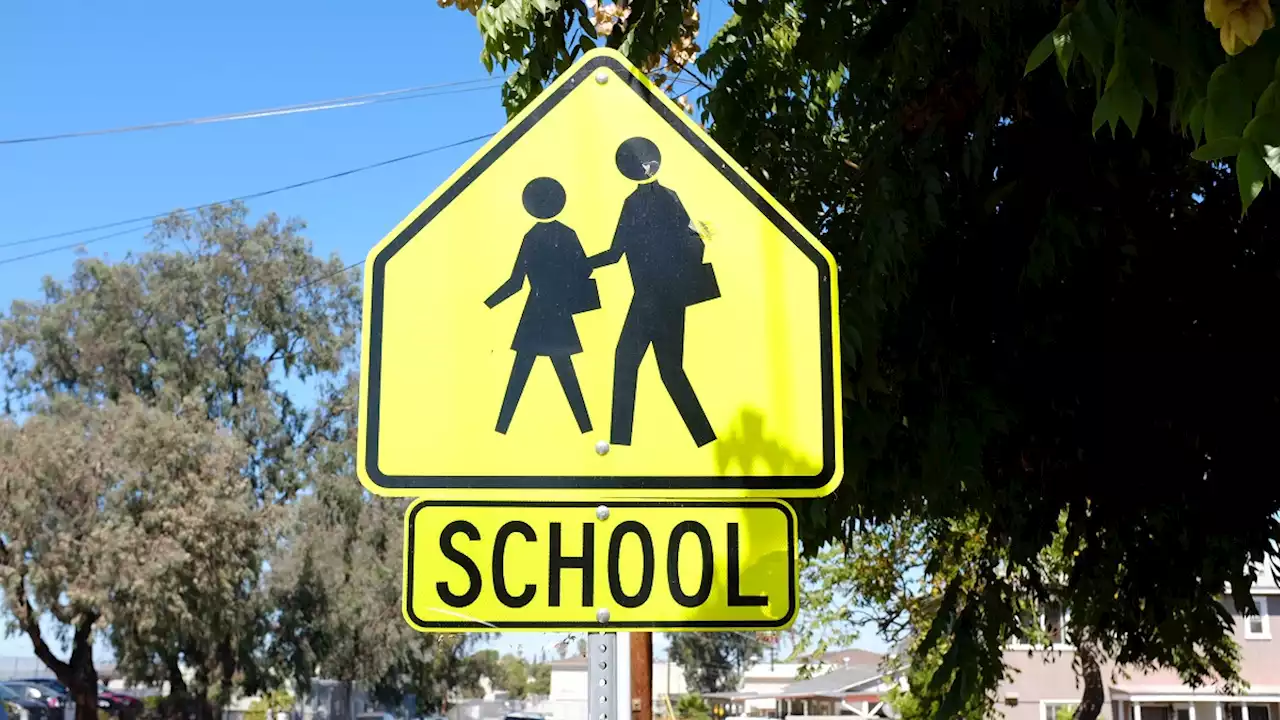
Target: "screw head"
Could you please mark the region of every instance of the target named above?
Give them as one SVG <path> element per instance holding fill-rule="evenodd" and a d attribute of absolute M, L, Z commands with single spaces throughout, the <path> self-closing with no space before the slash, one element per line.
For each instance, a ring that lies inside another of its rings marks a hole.
<path fill-rule="evenodd" d="M 600 608 L 597 612 L 596 616 L 599 623 L 603 624 L 608 622 L 610 618 L 610 611 L 606 608 Z"/>
<path fill-rule="evenodd" d="M 607 70 L 599 70 L 595 76 L 595 80 L 598 84 L 603 85 L 607 83 L 609 78 Z"/>
<path fill-rule="evenodd" d="M 610 516 L 610 509 L 605 505 L 599 505 L 596 510 L 596 517 L 600 520 L 607 520 Z"/>
<path fill-rule="evenodd" d="M 599 440 L 595 445 L 595 450 L 599 456 L 603 456 L 607 454 L 610 450 L 610 444 L 604 440 Z"/>

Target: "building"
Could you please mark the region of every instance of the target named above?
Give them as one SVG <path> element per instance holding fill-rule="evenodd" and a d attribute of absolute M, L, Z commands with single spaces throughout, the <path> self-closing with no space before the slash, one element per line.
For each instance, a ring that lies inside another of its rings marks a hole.
<path fill-rule="evenodd" d="M 1102 715 L 1106 720 L 1280 720 L 1280 589 L 1264 568 L 1251 592 L 1261 615 L 1240 617 L 1229 599 L 1223 602 L 1235 620 L 1234 631 L 1241 652 L 1241 675 L 1250 685 L 1242 695 L 1227 695 L 1218 687 L 1191 688 L 1183 684 L 1173 670 L 1115 672 L 1114 665 L 1102 667 L 1107 702 Z M 1075 647 L 1063 629 L 1070 612 L 1051 606 L 1040 617 L 1055 643 L 1048 649 L 1013 644 L 1005 654 L 1006 665 L 1017 670 L 1013 678 L 998 690 L 997 709 L 1007 720 L 1051 720 L 1077 706 L 1081 695 L 1072 661 Z"/>
<path fill-rule="evenodd" d="M 704 696 L 713 707 L 718 708 L 717 717 L 733 716 L 780 717 L 783 712 L 795 710 L 798 715 L 806 708 L 816 712 L 826 707 L 835 696 L 785 695 L 797 685 L 802 664 L 764 661 L 755 663 L 744 670 L 741 687 L 732 692 L 708 694 Z M 528 709 L 547 714 L 555 720 L 585 720 L 587 716 L 587 661 L 583 656 L 551 662 L 550 698 Z M 853 688 L 854 695 L 865 690 L 862 676 L 877 668 L 881 656 L 861 650 L 847 650 L 826 654 L 817 669 L 820 674 L 830 670 L 845 673 L 828 680 L 840 686 L 835 689 Z M 654 663 L 652 675 L 653 694 L 651 700 L 655 716 L 670 716 L 681 697 L 688 693 L 683 668 L 674 663 L 659 661 Z M 853 714 L 863 709 L 862 700 L 854 698 L 844 714 Z M 854 677 L 843 686 L 836 678 Z"/>
<path fill-rule="evenodd" d="M 824 674 L 790 684 L 782 689 L 775 697 L 778 718 L 793 718 L 883 718 L 891 716 L 885 695 L 893 682 L 878 662 L 871 664 L 854 664 L 835 666 Z"/>

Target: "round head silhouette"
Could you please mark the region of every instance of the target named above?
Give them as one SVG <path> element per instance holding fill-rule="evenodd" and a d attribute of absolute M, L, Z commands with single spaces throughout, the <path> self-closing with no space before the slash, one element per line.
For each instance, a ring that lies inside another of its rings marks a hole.
<path fill-rule="evenodd" d="M 541 177 L 529 182 L 523 190 L 523 204 L 527 212 L 534 217 L 543 220 L 547 220 L 553 218 L 563 210 L 566 199 L 565 191 L 559 182 L 551 178 Z"/>
<path fill-rule="evenodd" d="M 624 176 L 634 181 L 641 182 L 652 179 L 657 174 L 661 161 L 661 154 L 655 143 L 645 137 L 635 137 L 625 141 L 618 147 L 615 158 L 618 169 Z"/>

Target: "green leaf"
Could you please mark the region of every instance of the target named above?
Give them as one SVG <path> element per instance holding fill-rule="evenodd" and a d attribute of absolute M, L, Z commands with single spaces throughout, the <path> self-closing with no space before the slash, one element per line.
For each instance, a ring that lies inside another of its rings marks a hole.
<path fill-rule="evenodd" d="M 578 21 L 579 25 L 585 34 L 595 40 L 598 36 L 598 32 L 593 22 L 584 14 L 578 14 Z"/>
<path fill-rule="evenodd" d="M 1207 98 L 1201 98 L 1192 108 L 1190 112 L 1188 122 L 1193 142 L 1199 143 L 1204 131 L 1205 114 L 1207 106 Z"/>
<path fill-rule="evenodd" d="M 1259 98 L 1258 102 L 1255 109 L 1255 115 L 1259 115 L 1273 111 L 1280 110 L 1280 106 L 1276 106 L 1280 99 L 1280 80 L 1276 80 L 1267 85 Z"/>
<path fill-rule="evenodd" d="M 1152 63 L 1148 59 L 1144 59 L 1137 62 L 1135 76 L 1142 95 L 1151 104 L 1153 108 L 1157 107 L 1158 101 L 1158 92 L 1156 79 Z"/>
<path fill-rule="evenodd" d="M 1245 129 L 1244 136 L 1247 140 L 1257 145 L 1260 149 L 1262 159 L 1274 174 L 1280 176 L 1280 112 L 1274 111 L 1260 114 L 1253 119 Z"/>
<path fill-rule="evenodd" d="M 1032 51 L 1028 59 L 1024 73 L 1024 77 L 1037 68 L 1047 60 L 1053 52 L 1054 48 L 1054 32 L 1050 32 L 1040 41 Z"/>
<path fill-rule="evenodd" d="M 1063 79 L 1067 79 L 1071 64 L 1075 57 L 1076 49 L 1070 27 L 1070 15 L 1064 17 L 1052 34 L 1054 49 L 1058 67 Z"/>
<path fill-rule="evenodd" d="M 1280 46 L 1277 42 L 1280 36 L 1273 32 L 1264 32 L 1259 41 L 1228 62 L 1239 67 L 1233 68 L 1233 73 L 1241 79 L 1241 83 L 1248 99 L 1256 99 L 1276 76 L 1275 67 L 1280 50 Z"/>
<path fill-rule="evenodd" d="M 1246 139 L 1262 144 L 1280 145 L 1280 113 L 1274 112 L 1267 112 L 1259 114 L 1251 120 L 1245 129 L 1243 134 Z"/>
<path fill-rule="evenodd" d="M 1276 145 L 1263 145 L 1263 157 L 1264 161 L 1275 175 L 1280 176 L 1280 146 Z"/>
<path fill-rule="evenodd" d="M 1241 138 L 1219 138 L 1209 142 L 1195 150 L 1192 154 L 1193 159 L 1205 162 L 1212 162 L 1230 156 L 1234 156 L 1239 152 L 1241 145 Z"/>
<path fill-rule="evenodd" d="M 1233 64 L 1228 62 L 1215 70 L 1208 85 L 1208 94 L 1205 115 L 1205 133 L 1208 140 L 1224 137 L 1240 136 L 1252 115 L 1252 104 L 1250 99 L 1244 95 L 1242 83 L 1237 75 L 1231 71 Z"/>
<path fill-rule="evenodd" d="M 1127 65 L 1120 47 L 1117 47 L 1115 58 L 1106 80 L 1105 89 L 1109 90 L 1119 83 L 1123 79 L 1127 78 Z"/>
<path fill-rule="evenodd" d="M 1118 122 L 1119 116 L 1118 107 L 1115 102 L 1115 96 L 1112 90 L 1107 90 L 1101 97 L 1096 105 L 1092 120 L 1092 131 L 1095 137 L 1103 125 L 1110 124 L 1114 136 L 1114 129 Z"/>
<path fill-rule="evenodd" d="M 1092 0 L 1089 3 L 1089 11 L 1094 20 L 1094 24 L 1105 35 L 1114 37 L 1117 29 L 1117 18 L 1109 0 Z"/>
<path fill-rule="evenodd" d="M 1088 7 L 1082 3 L 1070 14 L 1071 24 L 1071 36 L 1078 45 L 1080 52 L 1093 69 L 1097 76 L 1101 78 L 1104 67 L 1104 59 L 1105 49 L 1103 37 L 1086 12 Z"/>
<path fill-rule="evenodd" d="M 1261 194 L 1271 174 L 1271 170 L 1263 156 L 1263 150 L 1258 144 L 1247 139 L 1242 145 L 1235 167 L 1241 196 L 1242 214 L 1243 216 L 1257 197 Z"/>
<path fill-rule="evenodd" d="M 1142 97 L 1133 85 L 1126 83 L 1118 86 L 1109 92 L 1115 93 L 1114 102 L 1123 121 L 1129 127 L 1131 134 L 1136 136 L 1143 113 L 1143 104 Z"/>

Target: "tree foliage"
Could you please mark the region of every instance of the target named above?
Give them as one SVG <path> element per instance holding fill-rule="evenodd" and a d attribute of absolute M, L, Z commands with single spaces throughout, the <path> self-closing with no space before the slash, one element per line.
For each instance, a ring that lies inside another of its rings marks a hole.
<path fill-rule="evenodd" d="M 129 396 L 94 407 L 63 397 L 51 398 L 21 424 L 0 420 L 0 571 L 6 610 L 15 628 L 29 636 L 36 654 L 74 694 L 79 717 L 96 718 L 97 675 L 93 663 L 93 633 L 107 627 L 138 636 L 173 622 L 200 624 L 209 620 L 200 613 L 205 603 L 234 602 L 238 588 L 256 572 L 250 561 L 263 533 L 262 518 L 238 472 L 243 463 L 243 448 L 222 428 L 210 421 L 198 401 L 161 412 Z M 55 621 L 59 637 L 69 642 L 69 658 L 61 659 L 39 625 L 46 615 Z"/>
<path fill-rule="evenodd" d="M 734 632 L 709 632 L 705 633 L 668 633 L 668 660 L 681 666 L 687 686 L 691 692 L 712 693 L 736 690 L 741 683 L 744 671 L 762 652 L 764 645 L 754 634 Z"/>
<path fill-rule="evenodd" d="M 16 301 L 0 327 L 0 341 L 7 381 L 7 406 L 17 411 L 28 410 L 56 395 L 73 397 L 88 406 L 133 398 L 162 412 L 197 406 L 241 445 L 245 462 L 234 473 L 268 523 L 278 520 L 277 510 L 307 484 L 308 456 L 321 442 L 320 432 L 336 414 L 344 368 L 354 359 L 359 299 L 357 284 L 336 258 L 325 261 L 314 256 L 299 223 L 283 223 L 271 215 L 251 224 L 242 205 L 208 207 L 197 215 L 179 214 L 158 222 L 152 235 L 153 249 L 112 264 L 95 258 L 78 261 L 68 282 L 46 279 L 42 301 Z M 229 546 L 244 549 L 243 561 L 254 570 L 234 585 L 234 598 L 226 598 L 219 583 L 207 583 L 200 572 L 168 578 L 173 594 L 153 596 L 156 605 L 141 611 L 136 623 L 112 622 L 111 635 L 120 667 L 134 678 L 172 685 L 175 703 L 224 704 L 237 684 L 253 692 L 272 683 L 263 652 L 270 613 L 261 576 L 269 534 L 254 530 L 255 536 Z M 296 397 L 304 386 L 319 399 L 310 408 Z M 192 668 L 191 683 L 180 672 L 182 665 Z"/>
<path fill-rule="evenodd" d="M 1174 666 L 1191 683 L 1232 676 L 1228 615 L 1217 599 L 1229 582 L 1243 608 L 1258 565 L 1276 551 L 1280 488 L 1270 481 L 1269 440 L 1280 428 L 1277 330 L 1252 311 L 1280 303 L 1276 203 L 1255 202 L 1242 218 L 1240 184 L 1247 200 L 1264 186 L 1270 155 L 1257 109 L 1273 100 L 1275 29 L 1259 33 L 1257 43 L 1228 59 L 1217 22 L 1231 23 L 1231 38 L 1250 39 L 1257 16 L 1226 18 L 1199 3 L 929 0 L 883 3 L 860 0 L 736 0 L 732 15 L 696 62 L 711 88 L 699 100 L 704 122 L 718 141 L 831 249 L 840 267 L 846 482 L 834 496 L 801 506 L 803 540 L 811 550 L 911 516 L 924 536 L 924 575 L 942 586 L 917 657 L 941 648 L 944 682 L 929 685 L 944 714 L 959 712 L 974 695 L 993 691 L 1004 671 L 1002 651 L 1026 599 L 1051 599 L 1040 552 L 1060 539 L 1070 567 L 1055 599 L 1067 603 L 1101 655 L 1121 664 Z M 1239 137 L 1261 146 L 1234 164 L 1193 159 L 1197 140 Z M 640 19 L 614 29 L 645 47 L 662 47 L 679 34 Z M 1041 39 L 1064 19 L 1073 32 L 1052 41 L 1059 76 L 1027 69 L 1045 50 Z M 554 57 L 573 35 L 546 31 L 522 42 Z M 1096 135 L 1098 107 L 1104 120 L 1116 116 L 1130 131 Z M 481 24 L 491 55 L 512 30 Z M 540 19 L 534 3 L 519 3 L 504 12 Z M 651 55 L 632 50 L 627 55 L 648 69 Z M 540 65 L 539 87 L 558 69 Z"/>
<path fill-rule="evenodd" d="M 708 720 L 711 716 L 709 707 L 702 696 L 695 691 L 681 696 L 674 710 L 675 717 L 679 720 Z"/>

